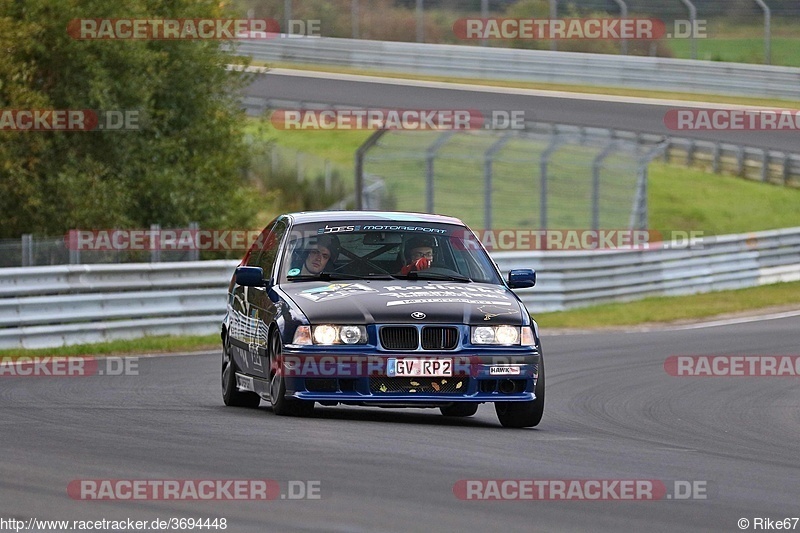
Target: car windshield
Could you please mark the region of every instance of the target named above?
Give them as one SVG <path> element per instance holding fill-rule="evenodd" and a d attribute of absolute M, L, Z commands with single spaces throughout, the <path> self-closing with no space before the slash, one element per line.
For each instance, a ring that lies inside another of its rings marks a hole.
<path fill-rule="evenodd" d="M 355 279 L 411 279 L 440 280 L 461 282 L 502 283 L 492 262 L 471 231 L 464 226 L 436 223 L 374 222 L 355 221 L 349 222 L 302 224 L 293 226 L 281 262 L 281 282 L 299 282 L 309 280 Z"/>

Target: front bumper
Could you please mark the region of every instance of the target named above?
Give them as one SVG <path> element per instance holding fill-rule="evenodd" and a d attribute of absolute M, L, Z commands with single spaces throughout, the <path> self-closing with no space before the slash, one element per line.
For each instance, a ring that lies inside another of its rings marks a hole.
<path fill-rule="evenodd" d="M 379 405 L 441 405 L 456 402 L 532 401 L 538 375 L 539 351 L 487 354 L 419 353 L 355 355 L 347 354 L 310 354 L 298 351 L 286 351 L 284 355 L 283 367 L 287 397 L 301 400 L 362 405 L 366 404 Z M 453 375 L 444 377 L 390 377 L 386 371 L 388 359 L 417 358 L 421 357 L 432 359 L 453 359 Z"/>

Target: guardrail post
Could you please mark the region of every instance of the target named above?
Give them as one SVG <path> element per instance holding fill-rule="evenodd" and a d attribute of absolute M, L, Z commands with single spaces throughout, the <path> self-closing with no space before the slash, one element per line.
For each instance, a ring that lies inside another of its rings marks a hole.
<path fill-rule="evenodd" d="M 364 176 L 363 161 L 367 151 L 371 149 L 388 130 L 386 129 L 378 129 L 356 150 L 355 161 L 355 210 L 363 210 Z"/>
<path fill-rule="evenodd" d="M 284 0 L 284 15 L 285 25 L 283 29 L 287 36 L 290 32 L 290 22 L 292 18 L 292 0 Z"/>
<path fill-rule="evenodd" d="M 687 167 L 691 166 L 694 161 L 694 154 L 696 145 L 694 139 L 688 139 L 687 154 L 687 161 L 686 163 Z"/>
<path fill-rule="evenodd" d="M 628 14 L 628 9 L 626 3 L 622 0 L 613 0 L 618 4 L 620 8 L 621 13 L 620 14 L 620 18 L 627 18 Z M 621 55 L 628 55 L 627 39 L 622 38 L 620 43 L 621 51 Z"/>
<path fill-rule="evenodd" d="M 419 44 L 424 42 L 424 0 L 416 0 L 416 40 Z"/>
<path fill-rule="evenodd" d="M 200 259 L 198 240 L 199 224 L 198 222 L 191 222 L 189 225 L 190 234 L 192 235 L 192 246 L 188 255 L 190 261 L 199 261 Z"/>
<path fill-rule="evenodd" d="M 765 53 L 765 64 L 770 65 L 771 63 L 771 11 L 768 5 L 762 0 L 755 0 L 757 4 L 761 7 L 764 12 L 764 31 Z"/>
<path fill-rule="evenodd" d="M 484 230 L 492 230 L 492 171 L 493 159 L 496 153 L 510 140 L 511 132 L 509 131 L 504 134 L 501 138 L 494 142 L 484 154 Z"/>
<path fill-rule="evenodd" d="M 68 239 L 69 255 L 69 264 L 80 264 L 81 260 L 80 255 L 80 250 L 78 245 L 77 234 L 74 240 L 72 238 Z M 69 233 L 72 235 L 72 232 Z"/>
<path fill-rule="evenodd" d="M 351 5 L 351 19 L 352 39 L 359 39 L 360 14 L 359 13 L 359 0 L 352 0 Z"/>
<path fill-rule="evenodd" d="M 23 234 L 21 237 L 21 267 L 33 266 L 33 245 L 32 234 Z"/>
<path fill-rule="evenodd" d="M 117 263 L 122 263 L 124 262 L 122 258 L 123 257 L 123 253 L 121 249 L 117 248 L 114 252 L 114 262 Z M 120 229 L 121 228 L 115 226 L 113 229 L 115 235 Z"/>
<path fill-rule="evenodd" d="M 737 176 L 742 177 L 744 172 L 744 147 L 740 145 L 736 147 L 738 148 L 736 156 L 737 160 Z"/>
<path fill-rule="evenodd" d="M 648 224 L 648 205 L 647 201 L 648 177 L 648 163 L 658 157 L 661 151 L 666 150 L 668 143 L 662 142 L 651 149 L 640 158 L 637 170 L 638 177 L 636 189 L 636 193 L 629 223 L 629 229 L 646 229 Z"/>
<path fill-rule="evenodd" d="M 488 0 L 481 0 L 481 18 L 485 20 L 486 19 L 488 18 Z M 481 46 L 487 46 L 488 42 L 486 38 L 482 38 L 481 41 Z"/>
<path fill-rule="evenodd" d="M 547 230 L 547 183 L 548 179 L 547 174 L 549 159 L 552 154 L 563 142 L 559 134 L 555 133 L 552 137 L 548 148 L 542 153 L 540 161 L 540 230 Z"/>
<path fill-rule="evenodd" d="M 434 161 L 438 150 L 454 135 L 454 130 L 449 130 L 441 134 L 429 147 L 426 151 L 426 213 L 434 213 Z"/>
<path fill-rule="evenodd" d="M 160 229 L 161 229 L 159 224 L 151 224 L 150 229 L 150 262 L 153 263 L 160 262 L 161 258 L 160 249 Z"/>
<path fill-rule="evenodd" d="M 721 150 L 721 142 L 715 142 L 712 157 L 712 171 L 715 173 L 719 173 L 720 156 Z"/>
<path fill-rule="evenodd" d="M 785 187 L 788 181 L 789 171 L 789 155 L 784 152 L 782 159 L 782 182 Z"/>
<path fill-rule="evenodd" d="M 592 165 L 592 229 L 596 231 L 599 230 L 599 226 L 600 208 L 599 204 L 600 180 L 600 171 L 603 160 L 613 151 L 616 146 L 616 142 L 611 140 L 594 159 Z"/>
<path fill-rule="evenodd" d="M 697 54 L 696 31 L 696 23 L 697 11 L 695 7 L 690 0 L 681 0 L 686 7 L 687 7 L 689 11 L 691 31 L 690 40 L 691 38 L 691 59 L 697 59 Z"/>
<path fill-rule="evenodd" d="M 769 158 L 770 158 L 768 149 L 763 149 L 762 154 L 761 181 L 766 183 L 768 180 L 768 172 Z"/>

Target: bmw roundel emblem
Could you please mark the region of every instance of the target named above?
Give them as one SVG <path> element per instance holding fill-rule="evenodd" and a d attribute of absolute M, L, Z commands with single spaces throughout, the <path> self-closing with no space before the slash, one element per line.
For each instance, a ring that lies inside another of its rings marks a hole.
<path fill-rule="evenodd" d="M 411 312 L 411 317 L 418 320 L 422 320 L 422 319 L 426 318 L 426 314 L 421 312 L 413 312 L 412 314 Z"/>

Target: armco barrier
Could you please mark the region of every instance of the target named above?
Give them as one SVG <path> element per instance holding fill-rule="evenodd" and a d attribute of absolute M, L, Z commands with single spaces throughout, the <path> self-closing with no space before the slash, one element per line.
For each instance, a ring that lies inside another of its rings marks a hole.
<path fill-rule="evenodd" d="M 239 41 L 238 53 L 259 61 L 316 64 L 460 78 L 501 79 L 560 84 L 573 84 L 658 90 L 666 91 L 800 99 L 800 68 L 664 58 L 470 46 L 359 40 L 318 37 Z"/>
<path fill-rule="evenodd" d="M 69 265 L 0 269 L 0 349 L 51 347 L 72 344 L 92 343 L 124 338 L 133 338 L 151 335 L 177 335 L 210 334 L 218 331 L 225 309 L 226 290 L 237 261 L 204 261 L 198 262 L 95 265 Z"/>
<path fill-rule="evenodd" d="M 210 334 L 218 332 L 225 308 L 226 288 L 237 261 L 207 261 L 201 262 L 101 265 L 72 265 L 0 269 L 0 349 L 45 347 L 165 334 Z M 503 273 L 514 268 L 536 268 L 539 280 L 535 288 L 517 291 L 533 313 L 567 309 L 603 302 L 636 300 L 647 296 L 687 294 L 754 286 L 769 283 L 800 280 L 800 231 L 799 227 L 704 239 L 690 248 L 688 243 L 657 245 L 649 250 L 613 251 L 559 251 L 497 252 L 492 255 Z"/>
<path fill-rule="evenodd" d="M 517 291 L 532 312 L 557 311 L 598 303 L 635 300 L 650 296 L 689 294 L 748 287 L 770 283 L 800 280 L 800 227 L 738 235 L 730 235 L 706 238 L 692 247 L 685 245 L 656 247 L 650 250 L 624 251 L 576 251 L 498 252 L 492 256 L 504 272 L 514 268 L 535 268 L 539 274 L 536 288 Z"/>

